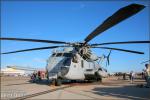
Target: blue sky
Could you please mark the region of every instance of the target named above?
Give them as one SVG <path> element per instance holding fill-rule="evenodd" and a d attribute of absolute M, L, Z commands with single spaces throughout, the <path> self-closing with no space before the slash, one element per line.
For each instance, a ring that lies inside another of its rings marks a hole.
<path fill-rule="evenodd" d="M 73 1 L 67 2 L 69 1 L 61 1 L 63 2 L 57 1 L 58 2 L 52 1 L 41 1 L 37 2 L 29 1 L 31 2 L 24 1 L 20 2 L 16 1 L 12 2 L 5 2 L 7 1 L 1 3 L 1 36 L 4 37 L 32 38 L 37 39 L 58 40 L 62 41 L 75 42 L 82 42 L 85 38 L 91 32 L 107 18 L 110 16 L 120 8 L 128 5 L 134 3 L 142 4 L 146 6 L 146 8 L 137 14 L 124 21 L 104 32 L 100 35 L 96 37 L 88 43 L 94 43 L 111 42 L 118 41 L 141 40 L 149 40 L 149 8 L 148 1 L 140 2 L 132 1 L 134 2 L 129 2 L 121 1 L 123 2 L 115 1 L 112 2 L 108 1 L 79 1 L 77 2 Z M 141 71 L 144 67 L 144 65 L 140 64 L 141 62 L 149 59 L 149 44 L 127 44 L 125 45 L 110 45 L 107 47 L 115 47 L 133 50 L 142 51 L 146 53 L 142 55 L 123 52 L 117 51 L 112 51 L 110 59 L 110 64 L 107 68 L 109 72 L 114 72 L 121 71 L 128 72 L 132 70 L 135 71 Z M 29 66 L 36 68 L 45 68 L 46 64 L 46 60 L 51 54 L 51 50 L 43 50 L 39 51 L 35 51 L 19 53 L 6 55 L 1 55 L 1 67 L 3 68 L 8 65 L 12 65 Z M 4 52 L 37 47 L 48 46 L 53 44 L 39 43 L 26 42 L 6 41 L 1 41 L 1 51 Z M 109 50 L 93 49 L 93 51 L 100 56 L 100 55 L 104 54 L 108 54 Z M 101 65 L 105 67 L 105 63 Z"/>

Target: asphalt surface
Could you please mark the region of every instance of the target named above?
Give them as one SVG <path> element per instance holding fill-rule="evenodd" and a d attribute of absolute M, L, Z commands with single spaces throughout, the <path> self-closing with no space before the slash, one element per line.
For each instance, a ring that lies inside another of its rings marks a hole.
<path fill-rule="evenodd" d="M 132 85 L 129 80 L 124 80 L 116 78 L 117 77 L 103 79 L 103 83 L 79 83 L 63 84 L 63 85 L 58 87 L 51 85 L 50 86 L 46 80 L 36 83 L 31 83 L 29 80 L 29 78 L 21 77 L 1 77 L 1 99 L 14 99 L 12 100 L 33 99 L 101 99 L 106 100 L 110 99 L 121 100 L 150 100 L 150 88 L 141 88 L 136 85 L 145 84 L 145 81 L 140 79 L 136 79 Z"/>

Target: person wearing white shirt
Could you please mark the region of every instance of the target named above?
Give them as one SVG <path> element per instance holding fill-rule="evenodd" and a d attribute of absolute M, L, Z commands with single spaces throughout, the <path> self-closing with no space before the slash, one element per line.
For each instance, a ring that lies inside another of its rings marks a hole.
<path fill-rule="evenodd" d="M 131 82 L 133 85 L 134 77 L 135 79 L 135 74 L 132 70 L 131 73 Z"/>

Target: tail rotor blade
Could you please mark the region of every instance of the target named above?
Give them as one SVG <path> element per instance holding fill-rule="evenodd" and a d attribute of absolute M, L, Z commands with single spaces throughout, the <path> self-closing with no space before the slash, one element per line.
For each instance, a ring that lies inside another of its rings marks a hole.
<path fill-rule="evenodd" d="M 109 64 L 110 66 L 110 59 L 111 49 L 107 57 L 108 66 Z"/>

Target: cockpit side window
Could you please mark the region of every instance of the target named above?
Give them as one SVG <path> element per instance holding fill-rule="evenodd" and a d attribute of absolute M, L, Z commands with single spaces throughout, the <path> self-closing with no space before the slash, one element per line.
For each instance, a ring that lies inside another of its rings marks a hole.
<path fill-rule="evenodd" d="M 76 54 L 74 56 L 73 54 L 72 62 L 77 63 L 78 63 L 78 58 Z"/>
<path fill-rule="evenodd" d="M 71 62 L 71 58 L 66 58 L 63 63 L 64 66 L 70 66 Z"/>
<path fill-rule="evenodd" d="M 55 57 L 72 57 L 72 53 L 53 53 L 52 56 Z"/>

